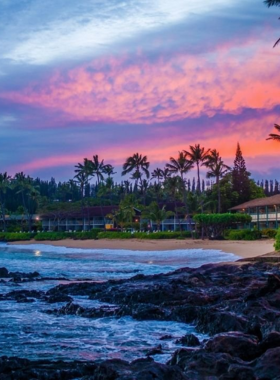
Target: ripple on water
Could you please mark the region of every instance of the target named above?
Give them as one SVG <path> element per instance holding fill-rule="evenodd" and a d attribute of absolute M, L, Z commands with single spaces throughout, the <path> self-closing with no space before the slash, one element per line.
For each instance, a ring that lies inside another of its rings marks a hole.
<path fill-rule="evenodd" d="M 165 362 L 179 345 L 175 343 L 176 339 L 188 333 L 194 333 L 194 327 L 181 323 L 161 321 L 137 321 L 128 316 L 119 319 L 111 318 L 89 319 L 73 315 L 59 316 L 46 314 L 44 310 L 62 306 L 59 304 L 49 305 L 37 300 L 32 303 L 17 303 L 13 301 L 0 301 L 0 355 L 17 356 L 35 359 L 92 360 L 110 358 L 119 358 L 131 360 L 144 356 L 152 348 L 161 344 L 164 354 L 155 356 L 156 360 Z M 0 245 L 1 265 L 6 267 L 10 271 L 32 272 L 37 271 L 44 277 L 64 277 L 68 279 L 92 279 L 98 281 L 102 281 L 115 278 L 125 278 L 133 276 L 138 273 L 148 274 L 165 273 L 185 266 L 196 267 L 210 262 L 233 261 L 239 257 L 219 251 L 201 250 L 202 249 L 156 252 L 147 252 L 116 250 L 87 250 L 71 249 L 41 245 L 27 246 L 12 246 Z M 19 285 L 12 283 L 0 283 L 0 293 L 5 293 L 17 289 L 33 289 L 46 291 L 63 281 L 48 280 L 26 282 Z M 90 300 L 86 297 L 79 297 L 75 296 L 73 301 L 84 307 L 98 307 L 104 304 L 97 301 Z M 159 339 L 166 334 L 173 337 L 166 340 Z M 200 340 L 206 336 L 200 335 Z"/>

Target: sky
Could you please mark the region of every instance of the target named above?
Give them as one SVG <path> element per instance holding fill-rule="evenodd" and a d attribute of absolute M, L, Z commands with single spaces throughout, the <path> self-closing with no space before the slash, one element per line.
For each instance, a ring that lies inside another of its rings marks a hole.
<path fill-rule="evenodd" d="M 33 177 L 62 180 L 73 178 L 76 164 L 96 154 L 115 167 L 120 178 L 121 167 L 126 158 L 136 153 L 147 155 L 152 168 L 165 166 L 171 156 L 177 158 L 178 152 L 198 143 L 206 148 L 217 149 L 226 163 L 232 167 L 238 141 L 249 170 L 254 178 L 280 179 L 279 155 L 280 143 L 265 140 L 274 130 L 274 123 L 279 123 L 280 76 L 279 71 L 280 46 L 272 48 L 280 34 L 279 7 L 266 8 L 262 0 L 214 0 L 207 2 L 200 0 L 69 0 L 0 0 L 0 172 L 6 171 L 11 175 L 21 171 Z"/>

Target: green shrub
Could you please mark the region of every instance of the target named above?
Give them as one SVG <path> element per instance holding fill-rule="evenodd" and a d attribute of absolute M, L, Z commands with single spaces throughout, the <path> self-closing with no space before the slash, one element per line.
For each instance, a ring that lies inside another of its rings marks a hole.
<path fill-rule="evenodd" d="M 108 239 L 130 239 L 134 238 L 141 239 L 149 239 L 153 240 L 160 239 L 177 239 L 190 238 L 192 235 L 190 231 L 174 232 L 153 232 L 149 233 L 145 232 L 137 232 L 133 233 L 127 232 L 120 232 L 112 231 L 114 232 L 107 231 L 105 232 L 101 232 L 98 234 L 98 238 L 101 239 L 107 238 Z"/>
<path fill-rule="evenodd" d="M 99 232 L 97 236 L 99 240 L 100 239 L 130 239 L 135 237 L 135 233 L 116 231 L 105 231 L 103 232 Z"/>
<path fill-rule="evenodd" d="M 263 235 L 268 236 L 270 238 L 275 238 L 277 233 L 277 230 L 276 229 L 266 228 L 267 229 L 263 229 L 261 230 L 262 234 Z"/>
<path fill-rule="evenodd" d="M 261 239 L 262 233 L 263 232 L 256 230 L 244 229 L 242 230 L 229 230 L 229 232 L 227 232 L 227 239 L 232 240 L 254 240 Z"/>
<path fill-rule="evenodd" d="M 37 233 L 34 238 L 37 241 L 44 241 L 48 240 L 53 241 L 68 239 L 82 240 L 89 239 L 97 239 L 97 237 L 98 233 L 103 230 L 95 228 L 89 231 L 66 232 L 45 232 Z"/>
<path fill-rule="evenodd" d="M 274 247 L 277 252 L 278 251 L 280 250 L 280 227 L 277 231 L 277 233 L 275 237 L 276 241 L 275 240 Z"/>
<path fill-rule="evenodd" d="M 26 233 L 8 232 L 3 232 L 1 233 L 0 234 L 0 241 L 10 242 L 13 241 L 26 241 L 30 240 L 34 237 L 34 233 Z"/>
<path fill-rule="evenodd" d="M 64 232 L 40 232 L 42 233 L 37 233 L 34 237 L 35 240 L 38 241 L 44 241 L 49 240 L 53 241 L 62 240 L 71 237 L 70 235 Z"/>
<path fill-rule="evenodd" d="M 103 231 L 100 229 L 96 228 L 89 231 L 83 231 L 75 232 L 71 233 L 71 237 L 74 239 L 80 240 L 91 239 L 96 239 L 98 238 L 98 234 Z M 70 237 L 69 234 L 70 234 L 69 232 L 68 237 Z"/>

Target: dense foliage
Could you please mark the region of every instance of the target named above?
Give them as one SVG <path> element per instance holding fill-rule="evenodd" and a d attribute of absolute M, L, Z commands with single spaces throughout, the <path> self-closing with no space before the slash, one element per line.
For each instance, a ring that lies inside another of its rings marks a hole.
<path fill-rule="evenodd" d="M 275 237 L 275 241 L 274 246 L 275 250 L 278 251 L 280 250 L 280 228 L 279 228 Z"/>
<path fill-rule="evenodd" d="M 199 227 L 202 231 L 202 235 L 203 235 L 209 238 L 217 238 L 224 235 L 224 231 L 230 227 L 239 224 L 243 225 L 247 223 L 250 223 L 251 219 L 250 215 L 237 213 L 235 214 L 226 213 L 224 214 L 199 214 L 195 215 L 193 219 L 197 222 Z"/>
<path fill-rule="evenodd" d="M 141 229 L 148 230 L 148 224 L 153 224 L 159 230 L 161 225 L 161 221 L 174 216 L 178 220 L 186 220 L 199 213 L 204 214 L 226 213 L 233 206 L 243 201 L 279 193 L 279 183 L 272 184 L 267 181 L 256 184 L 249 176 L 238 144 L 235 162 L 233 169 L 226 165 L 219 154 L 215 149 L 206 149 L 196 144 L 188 149 L 180 151 L 177 157 L 170 157 L 170 161 L 162 168 L 157 168 L 151 171 L 147 156 L 136 153 L 127 158 L 123 166 L 123 174 L 131 177 L 118 183 L 113 178 L 115 173 L 113 166 L 99 159 L 98 155 L 93 155 L 92 159 L 85 158 L 83 162 L 76 165 L 74 178 L 66 182 L 56 182 L 54 178 L 49 181 L 43 181 L 38 178 L 34 179 L 22 173 L 17 173 L 13 178 L 6 173 L 0 174 L 0 230 L 12 232 L 41 231 L 40 221 L 35 220 L 34 214 L 46 214 L 53 215 L 53 220 L 60 220 L 62 213 L 79 212 L 86 216 L 89 207 L 96 206 L 117 205 L 118 209 L 113 211 L 110 215 L 102 215 L 103 219 L 111 218 L 113 226 L 123 229 L 129 228 L 140 229 L 139 221 L 135 220 L 135 209 L 137 208 L 148 222 L 141 223 Z M 246 190 L 236 187 L 236 183 L 246 183 Z M 200 170 L 204 167 L 206 178 L 202 179 Z M 246 176 L 246 182 L 240 180 L 242 175 Z M 191 178 L 189 173 L 193 170 L 195 176 Z M 9 215 L 8 222 L 5 215 Z"/>

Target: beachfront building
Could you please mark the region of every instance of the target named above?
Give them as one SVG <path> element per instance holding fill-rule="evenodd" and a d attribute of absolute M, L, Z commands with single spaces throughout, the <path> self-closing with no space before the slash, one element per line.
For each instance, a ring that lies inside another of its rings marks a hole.
<path fill-rule="evenodd" d="M 278 194 L 273 196 L 264 198 L 260 198 L 249 201 L 234 207 L 229 210 L 248 214 L 251 216 L 252 220 L 250 224 L 249 228 L 256 227 L 257 229 L 270 228 L 278 228 L 280 224 L 280 194 Z"/>
<path fill-rule="evenodd" d="M 94 228 L 98 228 L 110 230 L 116 227 L 107 215 L 112 214 L 118 210 L 118 206 L 92 206 L 90 207 L 84 207 L 83 209 L 75 211 L 65 211 L 59 210 L 40 215 L 39 218 L 42 225 L 42 230 L 47 231 L 86 231 Z M 189 230 L 194 230 L 194 223 L 192 219 L 180 214 L 176 216 L 171 216 L 161 222 L 160 230 L 164 231 Z M 144 219 L 141 216 L 141 211 L 135 207 L 134 209 L 135 214 L 132 219 L 132 224 L 139 223 L 140 230 L 144 229 L 157 230 L 157 225 L 155 221 Z M 165 208 L 169 211 L 173 211 L 174 207 L 172 204 L 167 204 Z"/>

